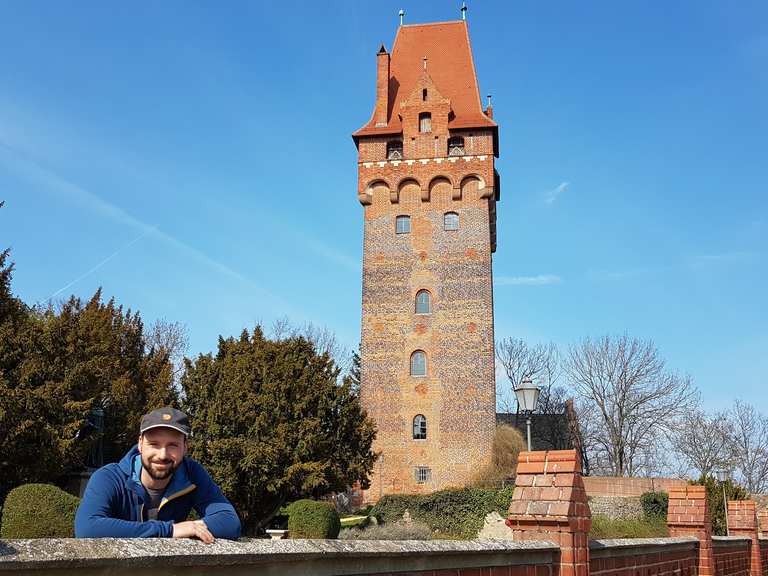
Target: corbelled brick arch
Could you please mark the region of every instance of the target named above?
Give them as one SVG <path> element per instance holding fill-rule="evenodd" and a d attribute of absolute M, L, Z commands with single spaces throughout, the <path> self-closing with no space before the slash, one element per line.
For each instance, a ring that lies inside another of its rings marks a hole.
<path fill-rule="evenodd" d="M 483 110 L 475 74 L 466 21 L 400 26 L 390 55 L 383 46 L 377 51 L 376 103 L 368 124 L 352 135 L 358 148 L 358 195 L 364 211 L 363 285 L 361 351 L 361 400 L 377 425 L 376 451 L 381 453 L 365 497 L 371 501 L 386 493 L 419 493 L 464 484 L 490 460 L 495 421 L 495 378 L 493 325 L 492 256 L 496 246 L 496 202 L 498 198 L 498 177 L 494 165 L 498 150 L 498 132 L 490 108 Z M 416 296 L 426 290 L 431 301 L 428 312 L 416 312 Z M 416 357 L 419 369 L 411 369 L 415 352 L 424 355 Z"/>

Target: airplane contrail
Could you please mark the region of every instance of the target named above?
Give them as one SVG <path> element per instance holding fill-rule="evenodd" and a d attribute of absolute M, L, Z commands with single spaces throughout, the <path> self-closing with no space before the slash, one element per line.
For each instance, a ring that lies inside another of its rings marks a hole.
<path fill-rule="evenodd" d="M 50 295 L 45 301 L 49 301 L 72 286 L 90 275 L 103 266 L 115 257 L 121 252 L 134 244 L 149 234 L 153 230 L 145 230 L 144 232 L 126 244 L 122 246 L 101 261 L 89 270 Z M 38 301 L 39 304 L 42 301 Z"/>

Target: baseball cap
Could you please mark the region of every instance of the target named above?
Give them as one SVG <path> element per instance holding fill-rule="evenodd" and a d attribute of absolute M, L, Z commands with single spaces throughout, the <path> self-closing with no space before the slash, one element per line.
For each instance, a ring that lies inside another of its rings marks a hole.
<path fill-rule="evenodd" d="M 143 416 L 140 426 L 140 434 L 144 434 L 148 430 L 162 427 L 174 429 L 182 433 L 186 436 L 189 436 L 191 431 L 189 424 L 188 416 L 184 413 L 176 409 L 169 407 L 165 407 L 153 411 Z"/>

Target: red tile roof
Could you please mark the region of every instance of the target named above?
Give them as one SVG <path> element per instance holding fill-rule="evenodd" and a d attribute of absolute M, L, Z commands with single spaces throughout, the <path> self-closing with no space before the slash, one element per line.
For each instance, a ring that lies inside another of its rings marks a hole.
<path fill-rule="evenodd" d="M 402 128 L 398 114 L 401 101 L 407 99 L 423 71 L 423 58 L 427 56 L 427 71 L 439 92 L 450 101 L 454 116 L 448 125 L 452 129 L 465 128 L 496 127 L 496 123 L 483 112 L 474 66 L 466 21 L 436 23 L 399 26 L 391 54 L 390 69 L 388 120 L 386 127 L 376 127 L 373 115 L 366 125 L 354 133 L 352 137 L 386 134 L 401 132 Z"/>

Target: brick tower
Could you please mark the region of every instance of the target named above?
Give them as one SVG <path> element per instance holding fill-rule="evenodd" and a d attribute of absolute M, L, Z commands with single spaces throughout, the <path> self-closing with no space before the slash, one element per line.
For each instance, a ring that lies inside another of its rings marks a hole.
<path fill-rule="evenodd" d="M 490 106 L 483 110 L 465 21 L 400 26 L 390 55 L 382 44 L 377 54 L 376 102 L 371 120 L 352 135 L 358 148 L 358 197 L 364 208 L 364 238 L 361 361 L 361 400 L 378 427 L 375 449 L 381 453 L 372 475 L 367 500 L 377 500 L 382 494 L 427 492 L 466 483 L 490 458 L 495 422 L 495 387 L 492 258 L 496 245 L 496 203 L 499 198 L 499 180 L 493 164 L 498 154 L 498 133 Z"/>

